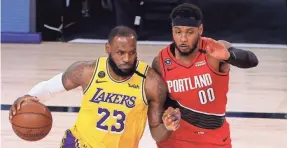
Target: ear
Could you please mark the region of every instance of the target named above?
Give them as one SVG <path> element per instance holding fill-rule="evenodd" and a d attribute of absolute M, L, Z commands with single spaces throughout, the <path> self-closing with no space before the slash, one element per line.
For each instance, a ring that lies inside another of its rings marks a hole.
<path fill-rule="evenodd" d="M 203 25 L 202 23 L 199 27 L 199 35 L 202 35 L 203 31 Z"/>
<path fill-rule="evenodd" d="M 106 43 L 105 46 L 105 50 L 107 54 L 110 54 L 111 50 L 111 47 L 110 43 Z"/>

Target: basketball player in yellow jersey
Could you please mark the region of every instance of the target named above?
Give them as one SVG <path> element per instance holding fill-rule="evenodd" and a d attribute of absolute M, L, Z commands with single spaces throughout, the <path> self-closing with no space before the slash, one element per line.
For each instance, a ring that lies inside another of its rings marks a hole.
<path fill-rule="evenodd" d="M 11 108 L 10 115 L 10 119 L 14 116 L 21 107 L 21 102 L 31 99 L 38 101 L 43 96 L 48 96 L 57 92 L 67 91 L 81 86 L 83 91 L 83 98 L 80 110 L 75 125 L 66 131 L 60 147 L 65 148 L 74 148 L 78 147 L 91 148 L 137 148 L 145 128 L 146 120 L 148 117 L 151 134 L 155 141 L 158 142 L 165 140 L 172 132 L 179 128 L 180 113 L 178 109 L 170 108 L 164 112 L 163 106 L 167 92 L 166 84 L 156 72 L 145 63 L 137 60 L 136 41 L 136 34 L 131 28 L 120 26 L 111 30 L 108 43 L 106 45 L 106 51 L 109 57 L 101 57 L 94 61 L 82 62 L 77 62 L 73 64 L 63 73 L 59 74 L 47 81 L 40 82 L 32 88 L 28 94 L 17 99 Z"/>

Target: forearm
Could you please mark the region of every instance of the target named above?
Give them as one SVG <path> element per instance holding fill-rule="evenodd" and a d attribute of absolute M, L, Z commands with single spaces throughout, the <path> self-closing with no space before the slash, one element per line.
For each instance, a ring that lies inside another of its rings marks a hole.
<path fill-rule="evenodd" d="M 232 47 L 228 48 L 228 50 L 230 53 L 230 57 L 226 62 L 234 66 L 241 68 L 249 68 L 256 67 L 258 64 L 258 60 L 256 56 L 253 52 L 236 48 Z"/>
<path fill-rule="evenodd" d="M 56 93 L 65 91 L 65 89 L 62 82 L 62 77 L 63 73 L 61 73 L 57 75 L 50 79 L 49 80 L 40 82 L 33 87 L 28 93 L 28 95 L 34 96 L 40 98 L 48 98 L 52 95 Z"/>
<path fill-rule="evenodd" d="M 167 130 L 167 129 L 164 124 L 165 123 L 162 123 L 160 124 L 156 127 L 152 127 L 150 128 L 151 132 L 151 134 L 153 138 L 156 142 L 160 142 L 165 140 L 169 137 L 172 132 L 172 131 Z"/>

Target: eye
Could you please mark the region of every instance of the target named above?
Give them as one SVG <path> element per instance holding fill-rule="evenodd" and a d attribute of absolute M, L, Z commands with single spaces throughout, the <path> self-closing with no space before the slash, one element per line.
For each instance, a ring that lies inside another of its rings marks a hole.
<path fill-rule="evenodd" d="M 175 31 L 176 34 L 180 34 L 182 32 L 179 31 Z"/>
<path fill-rule="evenodd" d="M 188 31 L 187 34 L 191 35 L 192 33 L 193 35 L 194 31 Z"/>
<path fill-rule="evenodd" d="M 125 54 L 121 51 L 118 51 L 117 53 L 118 55 L 122 55 Z"/>
<path fill-rule="evenodd" d="M 137 52 L 133 51 L 128 53 L 130 54 L 131 55 L 132 55 L 136 53 Z"/>

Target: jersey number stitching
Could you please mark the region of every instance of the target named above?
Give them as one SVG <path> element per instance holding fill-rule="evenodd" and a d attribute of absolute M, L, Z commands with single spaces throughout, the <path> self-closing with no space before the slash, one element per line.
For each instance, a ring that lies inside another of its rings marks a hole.
<path fill-rule="evenodd" d="M 120 133 L 124 130 L 125 126 L 125 122 L 126 116 L 123 111 L 114 110 L 112 117 L 117 119 L 116 121 L 116 125 L 119 125 L 119 128 L 118 128 L 114 125 L 111 126 L 111 132 L 116 133 Z M 99 108 L 98 110 L 98 114 L 102 116 L 102 118 L 98 121 L 96 125 L 97 129 L 103 130 L 108 132 L 109 128 L 108 126 L 104 124 L 107 119 L 109 119 L 111 114 L 109 110 L 104 108 Z"/>
<path fill-rule="evenodd" d="M 209 88 L 205 91 L 206 90 L 200 90 L 198 93 L 199 99 L 201 104 L 205 104 L 209 102 L 207 101 L 212 102 L 215 100 L 215 97 L 213 88 Z"/>

